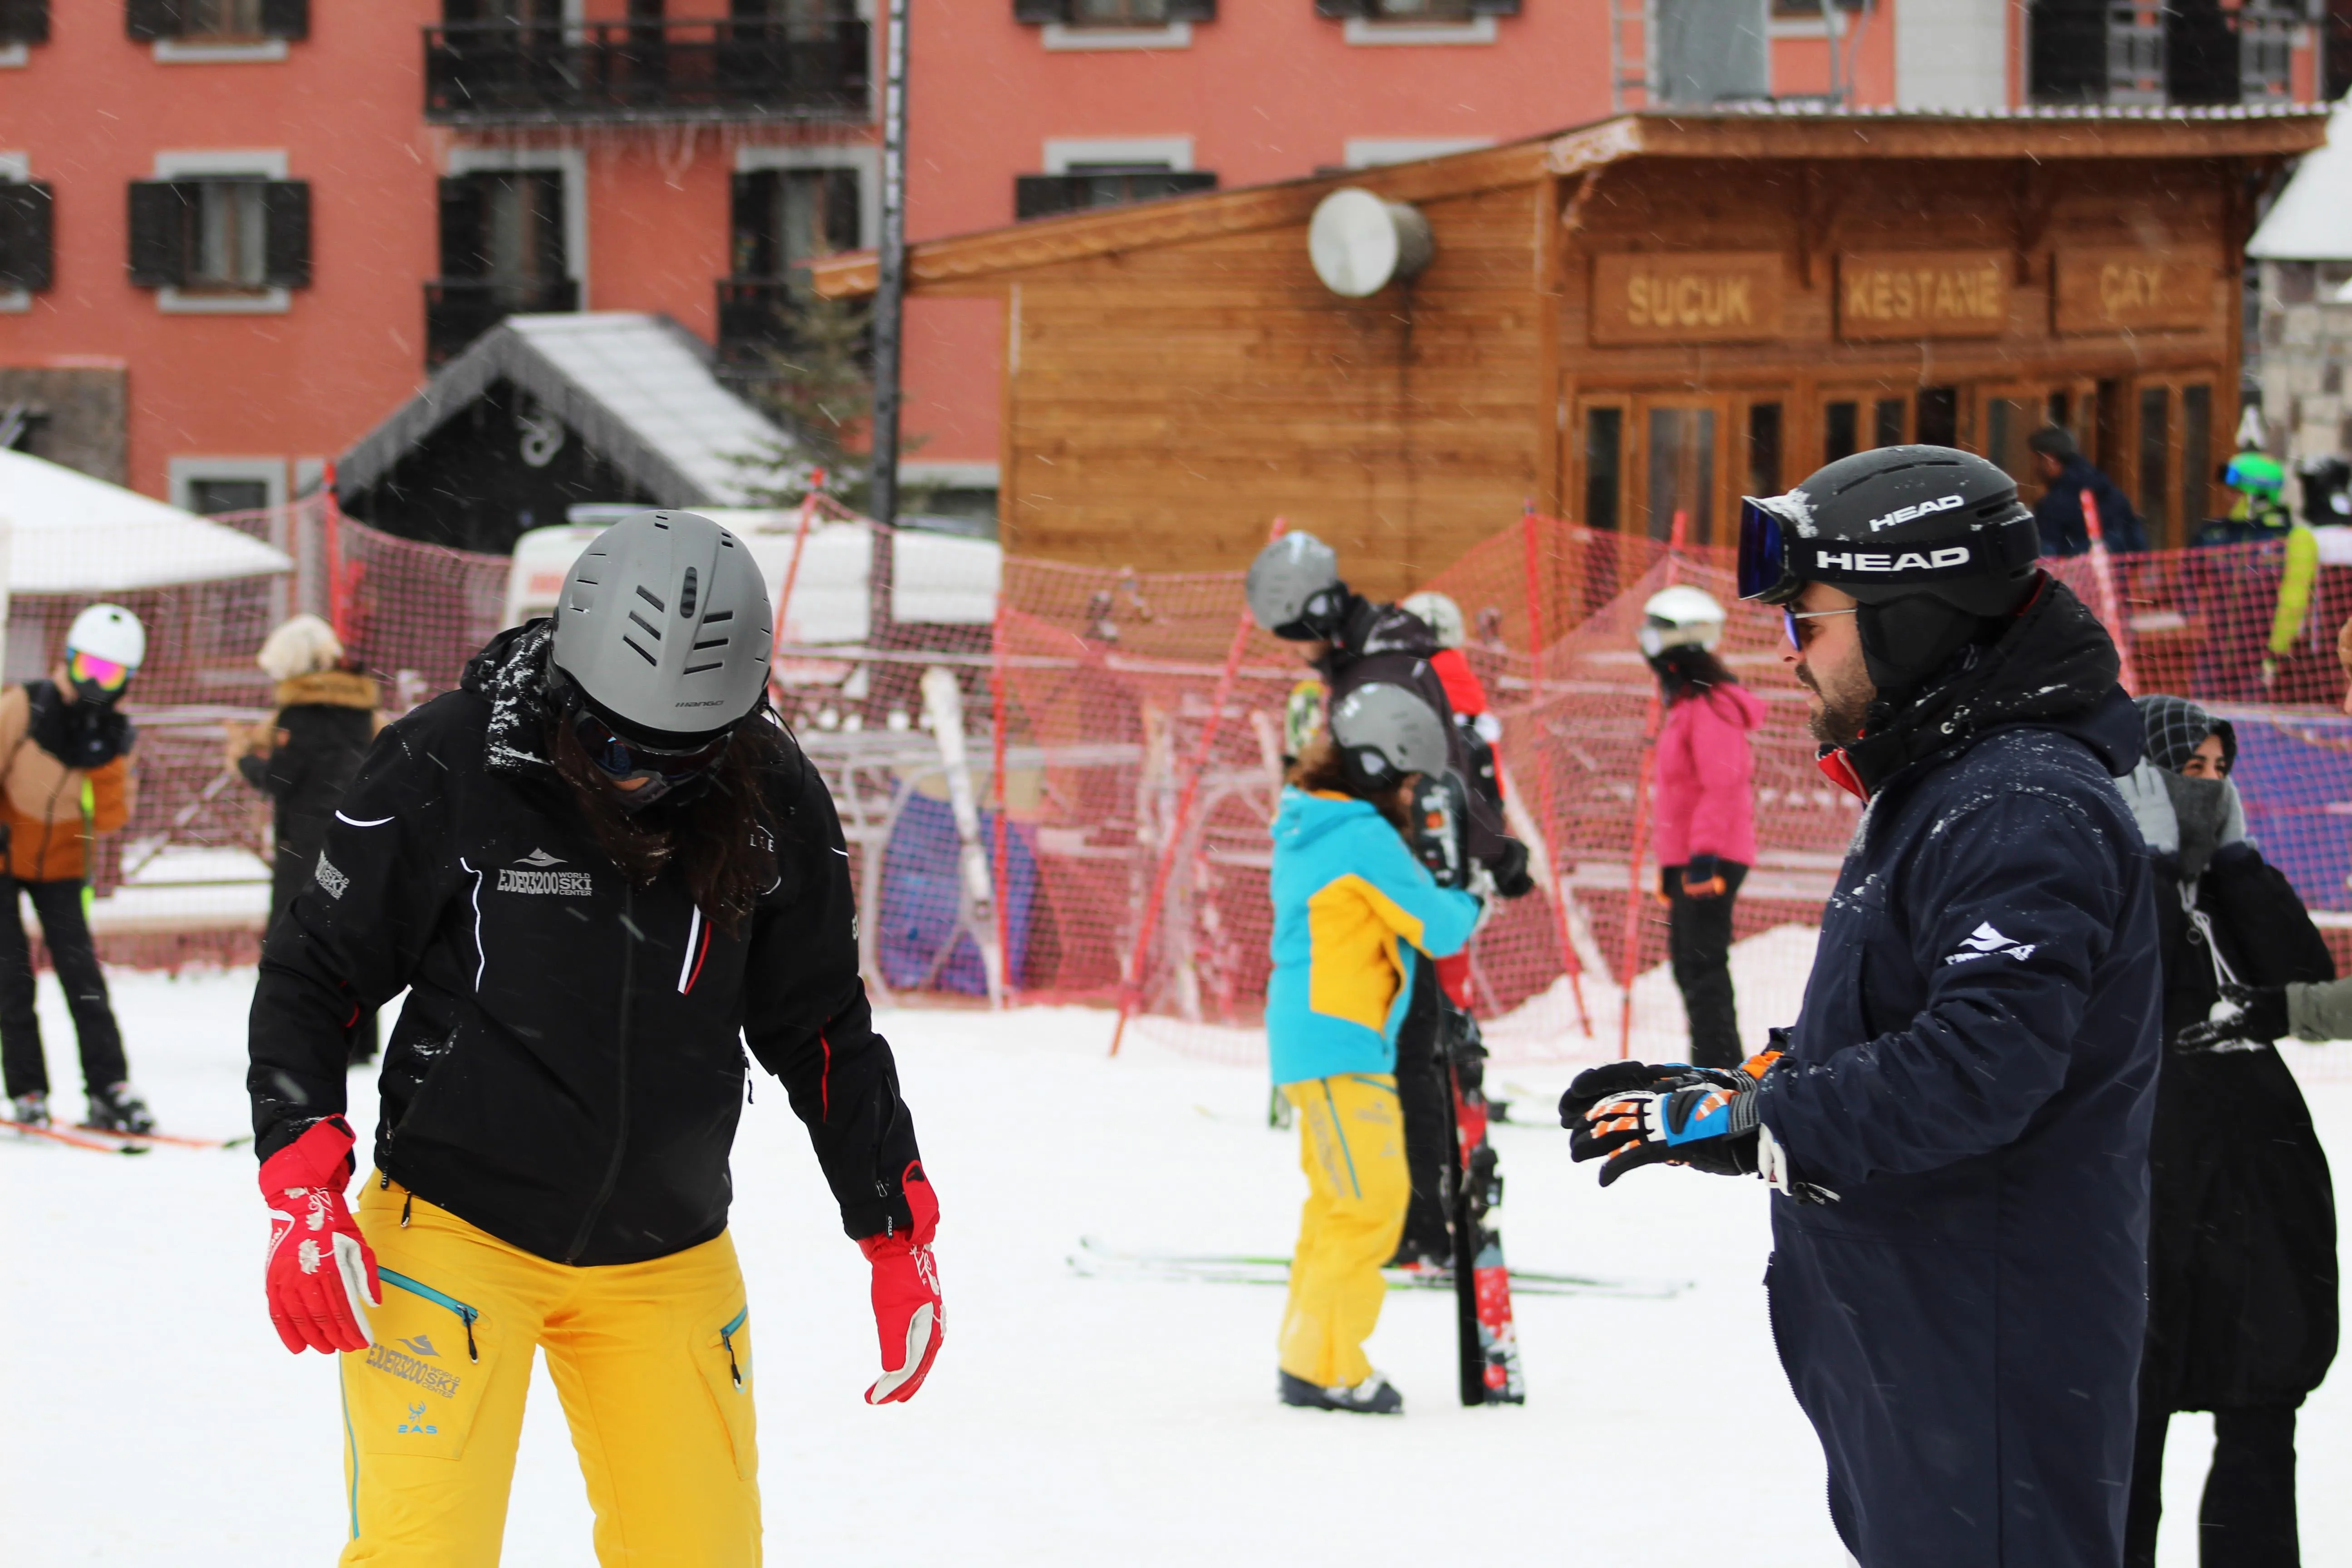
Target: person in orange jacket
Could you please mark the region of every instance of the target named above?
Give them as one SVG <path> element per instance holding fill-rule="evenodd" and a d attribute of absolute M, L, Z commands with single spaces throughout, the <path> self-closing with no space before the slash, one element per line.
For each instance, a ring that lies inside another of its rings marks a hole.
<path fill-rule="evenodd" d="M 120 830 L 130 818 L 134 792 L 130 759 L 136 730 L 117 705 L 145 655 L 145 630 L 134 614 L 120 605 L 99 604 L 83 610 L 68 630 L 64 662 L 52 677 L 0 691 L 0 836 L 5 836 L 4 918 L 0 918 L 0 1064 L 12 1121 L 37 1126 L 49 1123 L 48 1088 L 29 943 L 17 913 L 17 889 L 30 897 L 75 1025 L 83 1069 L 89 1127 L 143 1133 L 153 1129 L 153 1117 L 129 1083 L 125 1054 L 88 922 L 84 899 L 89 853 L 97 839 Z"/>

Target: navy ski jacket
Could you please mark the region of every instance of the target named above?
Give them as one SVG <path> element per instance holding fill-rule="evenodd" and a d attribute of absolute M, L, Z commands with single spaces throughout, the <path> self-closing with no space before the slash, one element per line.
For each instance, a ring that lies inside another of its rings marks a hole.
<path fill-rule="evenodd" d="M 2040 595 L 1970 668 L 1846 752 L 1871 798 L 1825 913 L 1815 964 L 1787 1053 L 1759 1086 L 1761 1120 L 1803 1178 L 1837 1194 L 1834 1203 L 1773 1198 L 1772 1321 L 1781 1360 L 1826 1451 L 1833 1521 L 1864 1568 L 2116 1568 L 2120 1561 L 2146 1304 L 2149 1132 L 2159 1047 L 2159 959 L 2149 874 L 2133 816 L 2112 782 L 2140 755 L 2141 723 L 2115 681 L 2116 655 L 2102 627 L 2063 585 L 2045 578 Z"/>

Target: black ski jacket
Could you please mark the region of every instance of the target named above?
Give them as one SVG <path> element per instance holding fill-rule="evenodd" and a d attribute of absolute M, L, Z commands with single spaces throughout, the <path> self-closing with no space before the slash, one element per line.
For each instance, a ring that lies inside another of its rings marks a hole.
<path fill-rule="evenodd" d="M 1450 769 L 1467 783 L 1482 777 L 1480 760 L 1473 752 L 1475 737 L 1454 721 L 1453 702 L 1429 659 L 1439 647 L 1426 622 L 1396 605 L 1377 604 L 1351 593 L 1338 635 L 1316 667 L 1325 679 L 1329 704 L 1335 708 L 1349 692 L 1367 683 L 1391 683 L 1419 694 L 1440 718 L 1447 735 Z M 1493 864 L 1517 845 L 1502 824 L 1499 812 L 1480 789 L 1465 790 L 1462 832 L 1463 853 L 1474 863 Z M 1489 756 L 1484 773 L 1493 772 Z"/>
<path fill-rule="evenodd" d="M 2166 1052 L 2159 1079 L 2152 1142 L 2153 1203 L 2149 1253 L 2149 1318 L 2140 1393 L 2145 1407 L 2172 1411 L 2296 1405 L 2326 1376 L 2338 1344 L 2338 1288 L 2335 1205 L 2326 1158 L 2293 1073 L 2273 1046 L 2238 1043 L 2221 1051 Z M 2265 986 L 2333 980 L 2334 960 L 2292 886 L 2247 840 L 2223 847 L 2188 890 L 2240 982 Z M 2210 951 L 2189 915 L 2176 856 L 2155 857 L 2158 917 L 2164 961 L 2166 1039 L 2208 1018 L 2220 989 Z"/>
<path fill-rule="evenodd" d="M 1835 884 L 1790 1050 L 1759 1086 L 1759 1117 L 1802 1176 L 1837 1193 L 1834 1203 L 1772 1199 L 1774 1253 L 1768 1277 L 1777 1348 L 1828 1458 L 1831 1512 L 1845 1543 L 1866 1568 L 2073 1568 L 2120 1563 L 2145 1309 L 2149 1130 L 2158 1053 L 2159 978 L 2150 870 L 2134 816 L 2113 783 L 2141 753 L 2142 722 L 2116 683 L 2116 656 L 2102 626 L 2063 585 L 2051 579 L 2006 633 L 1846 752 L 1872 796 Z"/>
<path fill-rule="evenodd" d="M 901 1177 L 919 1153 L 887 1044 L 874 1030 L 858 969 L 849 865 L 829 791 L 796 750 L 774 787 L 780 877 L 738 939 L 713 930 L 673 870 L 635 889 L 601 851 L 544 749 L 548 621 L 496 638 L 467 668 L 461 689 L 425 704 L 382 733 L 337 812 L 311 881 L 267 940 L 251 1014 L 249 1084 L 258 1152 L 265 1159 L 318 1119 L 344 1110 L 346 1029 L 355 1012 L 409 992 L 383 1058 L 374 1163 L 387 1176 L 505 1242 L 566 1265 L 621 1264 L 664 1257 L 711 1239 L 725 1228 L 730 1195 L 729 1153 L 747 1089 L 744 1046 L 786 1085 L 854 1238 L 910 1224 Z"/>

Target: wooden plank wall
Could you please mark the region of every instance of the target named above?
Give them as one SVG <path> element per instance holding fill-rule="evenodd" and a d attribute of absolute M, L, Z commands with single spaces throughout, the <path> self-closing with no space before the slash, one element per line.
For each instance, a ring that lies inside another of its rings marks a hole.
<path fill-rule="evenodd" d="M 1236 568 L 1252 559 L 1276 514 L 1328 540 L 1359 589 L 1381 596 L 1404 593 L 1519 512 L 1550 455 L 1550 411 L 1542 384 L 1533 207 L 1542 185 L 1522 185 L 1423 204 L 1435 237 L 1435 259 L 1414 283 L 1361 301 L 1340 300 L 1314 278 L 1300 226 L 1229 236 L 1022 272 L 1011 321 L 1001 534 L 1010 552 L 1066 561 L 1175 571 Z"/>

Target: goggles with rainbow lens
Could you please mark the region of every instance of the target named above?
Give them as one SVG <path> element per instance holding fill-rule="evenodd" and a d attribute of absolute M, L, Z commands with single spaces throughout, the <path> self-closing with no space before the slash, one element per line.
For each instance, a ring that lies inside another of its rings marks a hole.
<path fill-rule="evenodd" d="M 117 694 L 126 688 L 133 671 L 132 667 L 79 650 L 69 650 L 68 658 L 68 677 L 78 688 L 105 694 Z"/>

